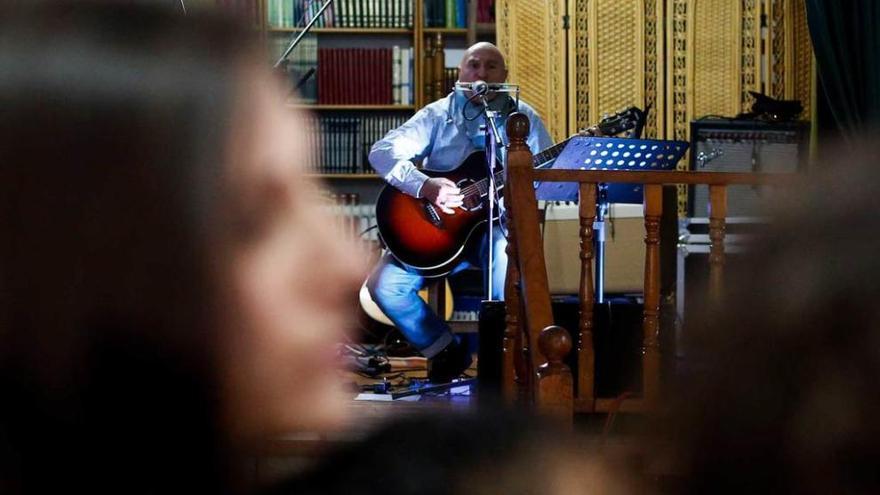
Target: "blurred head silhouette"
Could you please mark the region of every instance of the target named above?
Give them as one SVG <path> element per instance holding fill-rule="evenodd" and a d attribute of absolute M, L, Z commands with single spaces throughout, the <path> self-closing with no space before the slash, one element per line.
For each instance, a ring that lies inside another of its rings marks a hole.
<path fill-rule="evenodd" d="M 875 138 L 830 154 L 839 160 L 821 164 L 826 170 L 808 176 L 806 182 L 779 192 L 780 207 L 769 234 L 752 250 L 744 269 L 730 277 L 725 307 L 703 326 L 707 334 L 691 336 L 696 352 L 691 356 L 704 364 L 685 389 L 681 411 L 691 470 L 686 493 L 876 493 L 880 487 L 876 466 L 880 460 L 880 430 L 876 419 L 880 409 L 877 380 L 880 375 L 880 315 L 878 274 L 880 270 L 880 219 L 877 215 L 880 149 Z"/>
<path fill-rule="evenodd" d="M 301 166 L 309 152 L 296 115 L 283 106 L 283 94 L 257 62 L 264 59 L 245 29 L 207 12 L 183 17 L 177 9 L 109 2 L 41 2 L 4 9 L 0 15 L 0 220 L 0 401 L 0 492 L 29 492 L 85 486 L 92 491 L 231 491 L 232 453 L 265 435 L 282 431 L 333 427 L 344 420 L 343 397 L 336 374 L 334 345 L 349 326 L 346 304 L 361 279 L 362 268 L 316 205 L 317 193 Z"/>

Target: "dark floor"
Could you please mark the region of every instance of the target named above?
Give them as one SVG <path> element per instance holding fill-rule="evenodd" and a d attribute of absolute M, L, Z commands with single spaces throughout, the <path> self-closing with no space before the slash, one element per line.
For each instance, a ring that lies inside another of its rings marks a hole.
<path fill-rule="evenodd" d="M 267 442 L 263 454 L 256 464 L 257 476 L 261 483 L 269 483 L 307 469 L 333 448 L 360 440 L 379 427 L 397 419 L 423 414 L 440 414 L 445 416 L 475 411 L 479 407 L 476 392 L 466 395 L 442 393 L 422 395 L 417 401 L 402 400 L 388 401 L 354 401 L 357 392 L 353 389 L 349 406 L 352 420 L 348 429 L 332 434 L 301 434 L 275 438 Z M 674 456 L 651 454 L 649 459 L 645 442 L 649 427 L 644 416 L 631 414 L 617 414 L 609 424 L 609 416 L 602 414 L 583 414 L 575 416 L 575 430 L 582 435 L 585 445 L 595 444 L 596 448 L 608 452 L 629 464 L 637 466 L 654 487 L 653 493 L 673 493 L 677 480 Z M 352 374 L 343 378 L 359 385 L 380 382 Z M 424 376 L 424 371 L 411 373 L 416 376 Z"/>

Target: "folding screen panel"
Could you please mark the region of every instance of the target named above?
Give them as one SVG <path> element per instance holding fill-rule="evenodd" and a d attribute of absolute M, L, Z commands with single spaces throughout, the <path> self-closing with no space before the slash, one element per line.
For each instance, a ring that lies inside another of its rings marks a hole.
<path fill-rule="evenodd" d="M 647 136 L 655 137 L 662 135 L 665 103 L 663 99 L 663 75 L 662 58 L 664 41 L 662 35 L 663 0 L 569 0 L 570 29 L 568 34 L 569 46 L 569 84 L 570 120 L 573 130 L 595 124 L 603 114 L 612 113 L 628 106 L 651 107 L 645 131 Z"/>
<path fill-rule="evenodd" d="M 507 57 L 509 72 L 509 81 L 520 85 L 522 98 L 538 111 L 555 141 L 559 141 L 568 136 L 566 97 L 566 44 L 564 24 L 565 0 L 499 0 L 496 5 L 497 36 L 499 47 Z"/>

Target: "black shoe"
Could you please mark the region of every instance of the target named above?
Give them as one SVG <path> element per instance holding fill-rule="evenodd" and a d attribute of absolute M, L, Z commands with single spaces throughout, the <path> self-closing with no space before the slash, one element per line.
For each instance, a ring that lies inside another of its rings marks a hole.
<path fill-rule="evenodd" d="M 449 383 L 454 379 L 459 378 L 462 374 L 472 363 L 472 357 L 465 345 L 455 339 L 445 348 L 433 358 L 428 361 L 428 379 L 432 384 Z"/>

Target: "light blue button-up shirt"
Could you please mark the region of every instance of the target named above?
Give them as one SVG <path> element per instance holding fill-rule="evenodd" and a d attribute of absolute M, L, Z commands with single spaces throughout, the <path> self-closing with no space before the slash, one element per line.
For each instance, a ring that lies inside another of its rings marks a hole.
<path fill-rule="evenodd" d="M 446 97 L 427 105 L 401 126 L 389 132 L 370 149 L 369 161 L 375 171 L 391 185 L 412 196 L 420 197 L 421 187 L 429 177 L 417 169 L 413 162 L 423 160 L 423 168 L 439 171 L 455 170 L 472 152 L 484 149 L 484 133 L 478 128 L 485 122 L 482 116 L 469 121 L 465 117 L 471 118 L 481 110 L 472 103 L 468 104 L 463 94 L 453 92 Z M 530 122 L 530 132 L 526 142 L 534 155 L 554 144 L 535 110 L 521 100 L 517 111 L 526 115 Z M 499 132 L 507 143 L 505 125 L 507 120 L 505 116 L 498 119 Z M 491 104 L 500 104 L 505 101 L 501 98 L 495 98 Z"/>

